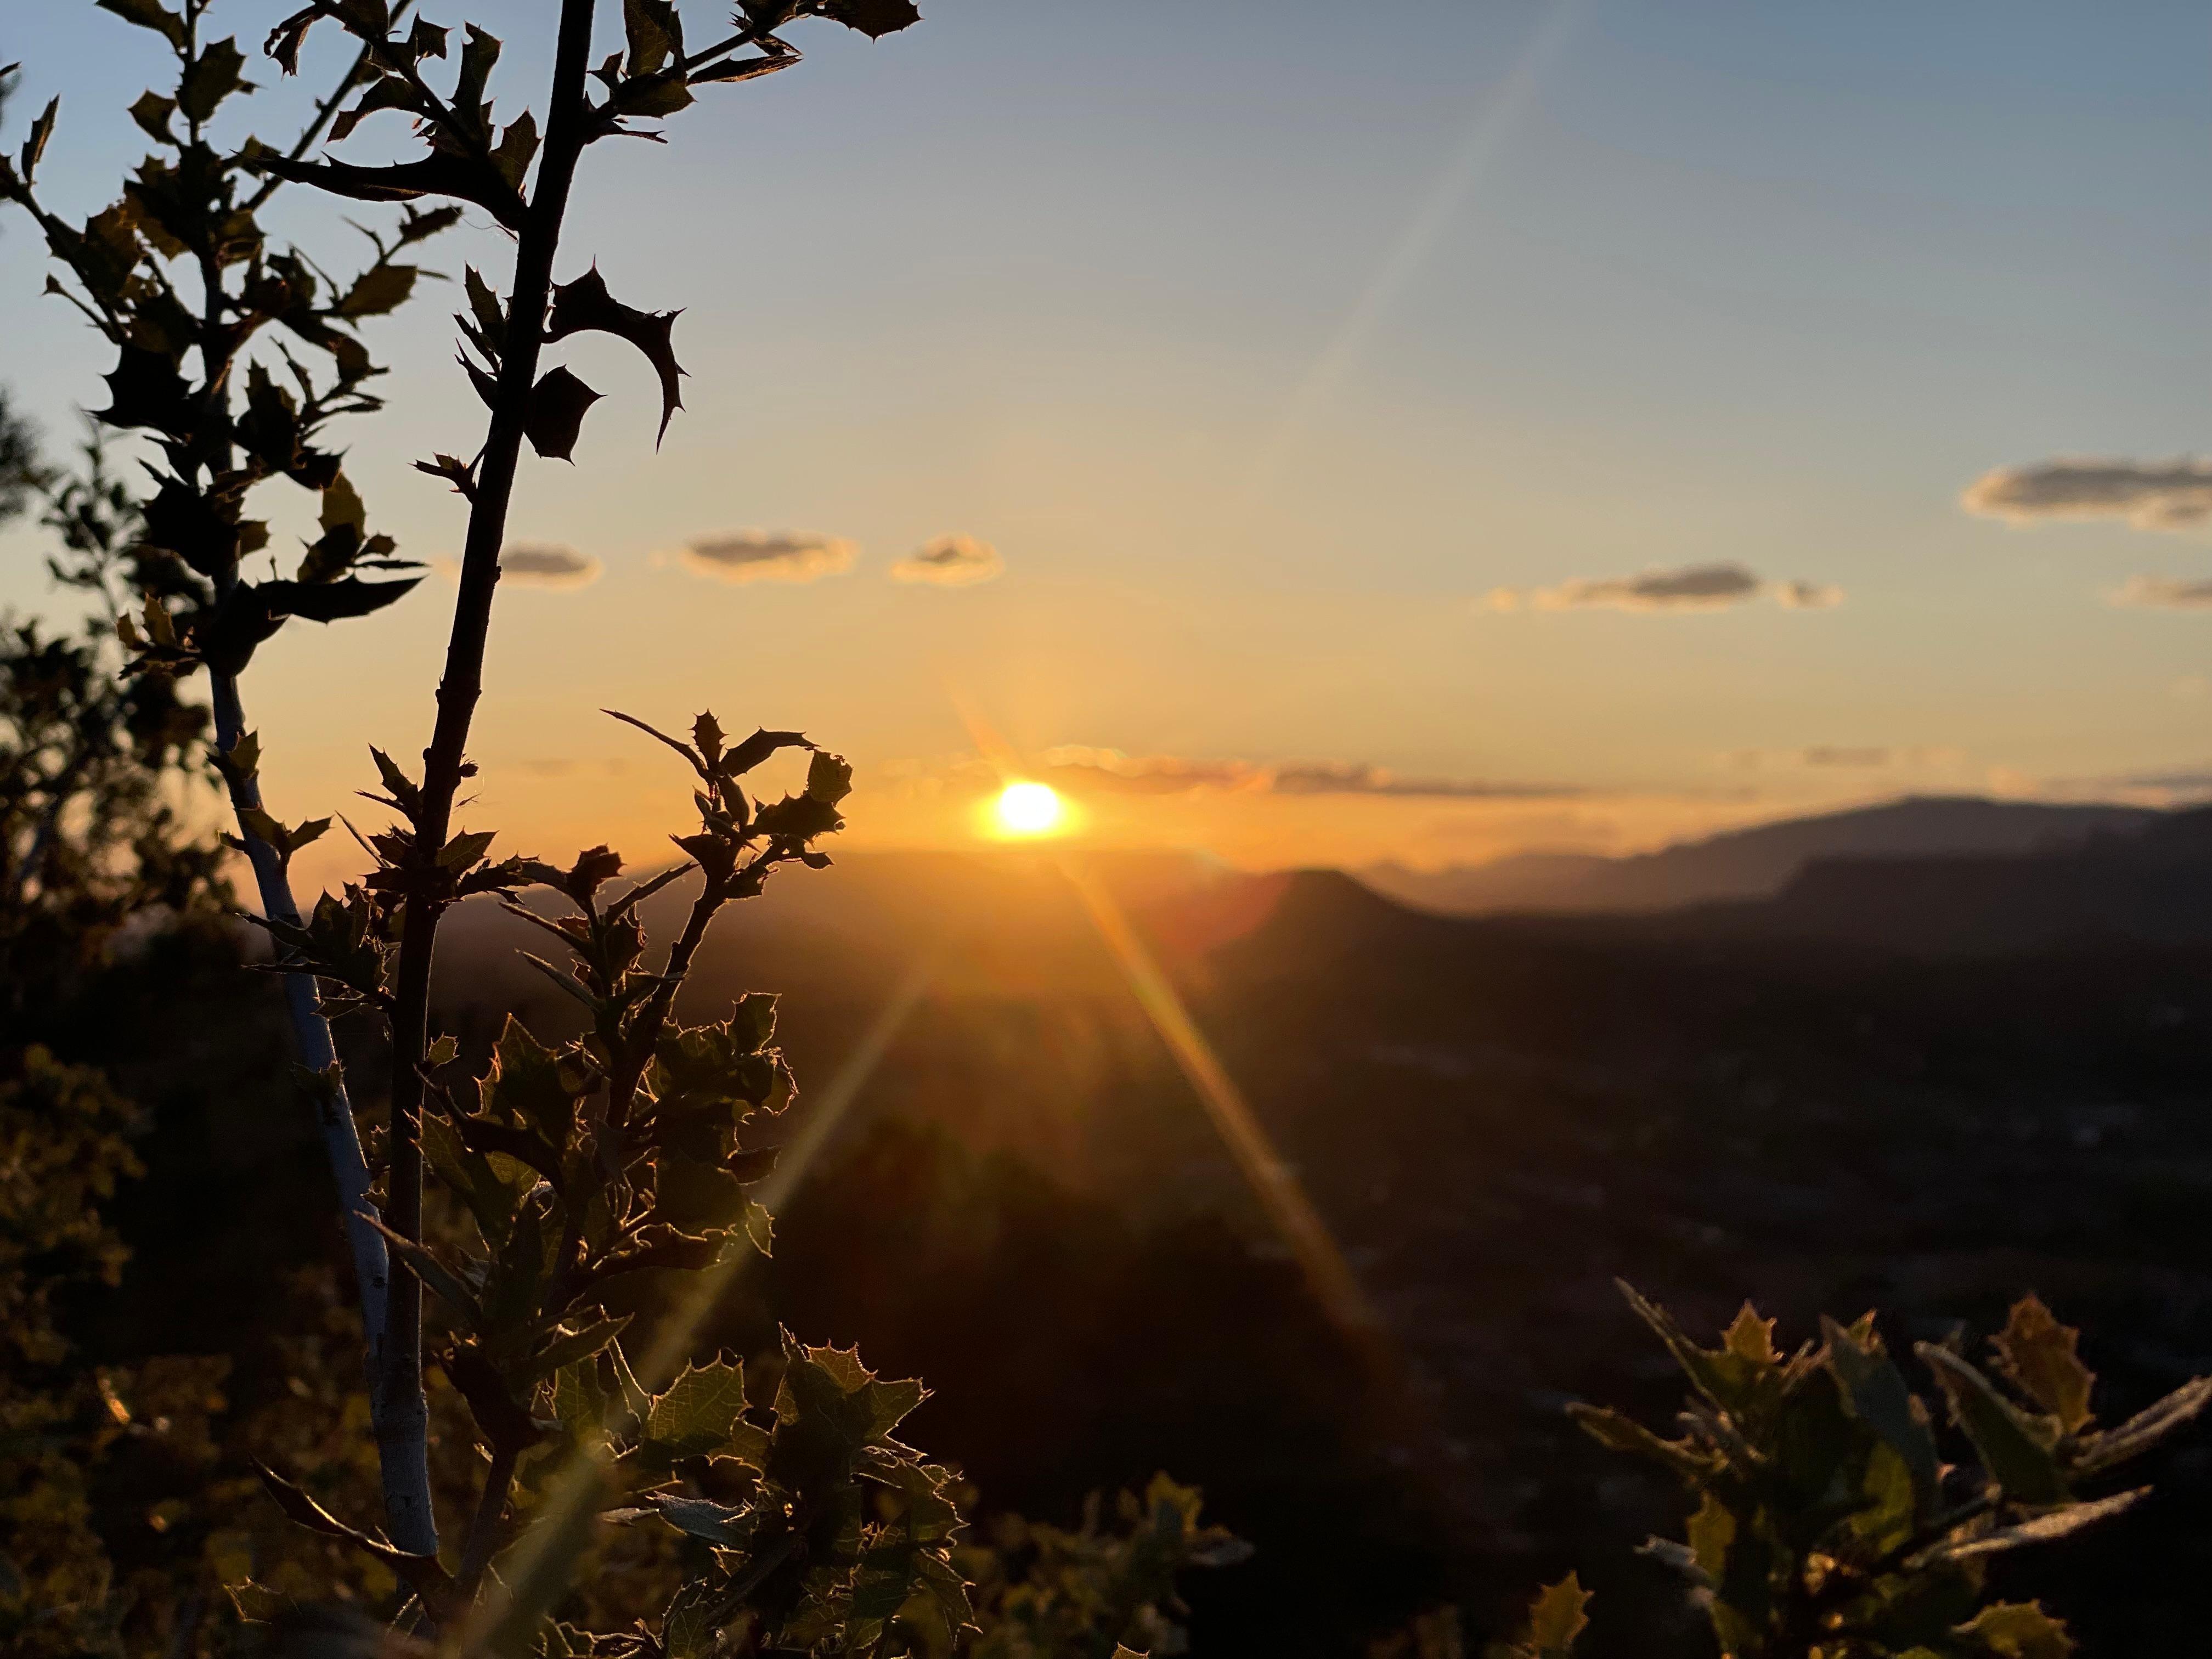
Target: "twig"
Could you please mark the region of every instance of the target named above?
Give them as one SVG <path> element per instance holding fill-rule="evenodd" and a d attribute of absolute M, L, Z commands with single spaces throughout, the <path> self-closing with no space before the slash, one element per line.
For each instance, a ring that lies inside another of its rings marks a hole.
<path fill-rule="evenodd" d="M 505 354 L 465 545 L 457 600 L 418 811 L 414 817 L 415 854 L 422 867 L 431 866 L 447 839 L 475 706 L 478 701 L 501 544 L 543 341 L 555 258 L 589 114 L 585 92 L 595 0 L 563 0 L 543 161 L 519 241 Z M 439 916 L 434 903 L 410 903 L 397 969 L 391 1128 L 390 1225 L 411 1242 L 421 1238 L 423 1169 L 419 1123 L 432 964 Z M 428 1417 L 422 1380 L 422 1290 L 404 1263 L 394 1262 L 391 1319 L 392 1364 L 386 1371 L 387 1410 Z M 434 1525 L 426 1510 L 419 1523 L 434 1537 Z"/>

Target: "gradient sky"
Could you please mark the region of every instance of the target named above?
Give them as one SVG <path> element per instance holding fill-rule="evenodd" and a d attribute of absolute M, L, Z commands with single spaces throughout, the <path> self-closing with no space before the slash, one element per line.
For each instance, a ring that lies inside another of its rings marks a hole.
<path fill-rule="evenodd" d="M 683 782 L 594 709 L 802 726 L 860 764 L 854 838 L 878 844 L 967 837 L 964 702 L 1036 767 L 1054 755 L 1106 840 L 1210 847 L 1243 862 L 1474 860 L 1524 845 L 1620 846 L 1822 802 L 1937 788 L 2067 796 L 2170 787 L 2212 764 L 2211 475 L 2100 474 L 2112 511 L 2031 472 L 2011 522 L 1960 503 L 1990 471 L 2083 456 L 2145 466 L 2212 450 L 2212 13 L 2201 5 L 1558 0 L 1208 1 L 925 0 L 925 24 L 874 45 L 822 23 L 792 30 L 807 63 L 717 95 L 670 124 L 670 148 L 608 143 L 587 156 L 562 277 L 593 259 L 631 304 L 679 307 L 687 406 L 656 455 L 649 374 L 606 341 L 565 355 L 608 398 L 588 419 L 576 466 L 526 461 L 512 540 L 572 548 L 601 569 L 588 586 L 503 590 L 475 751 L 486 770 L 473 820 L 552 852 L 605 836 L 643 848 L 683 812 Z M 437 576 L 392 613 L 331 629 L 295 623 L 258 659 L 248 684 L 279 808 L 304 817 L 364 781 L 364 744 L 420 745 L 452 590 Z M 52 91 L 64 98 L 45 176 L 56 201 L 82 215 L 140 147 L 120 108 L 159 72 L 150 39 L 78 0 L 9 8 L 0 53 L 27 64 L 9 137 Z M 453 362 L 443 292 L 375 330 L 393 415 L 356 428 L 349 471 L 406 552 L 450 557 L 462 516 L 410 458 L 475 446 L 481 415 Z M 99 343 L 40 289 L 41 251 L 15 216 L 0 219 L 0 374 L 57 440 L 98 392 Z M 850 565 L 804 584 L 702 578 L 682 550 L 749 530 L 848 541 Z M 509 40 L 495 90 L 509 115 L 544 79 L 550 0 L 482 0 L 470 10 Z M 950 534 L 995 547 L 1004 573 L 962 586 L 891 580 L 890 567 Z M 1 541 L 0 601 L 44 606 L 33 538 Z M 478 227 L 434 246 L 429 264 L 506 270 L 504 239 Z M 298 94 L 276 87 L 236 107 L 273 137 Z M 288 7 L 238 3 L 224 24 L 250 44 Z M 404 136 L 387 115 L 344 152 L 360 158 Z M 335 216 L 302 201 L 287 222 L 325 240 Z"/>

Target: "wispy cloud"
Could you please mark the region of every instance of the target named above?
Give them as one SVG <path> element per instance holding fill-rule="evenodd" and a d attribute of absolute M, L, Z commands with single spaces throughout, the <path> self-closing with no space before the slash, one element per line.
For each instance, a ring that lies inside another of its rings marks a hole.
<path fill-rule="evenodd" d="M 1818 770 L 1923 770 L 1930 769 L 1954 769 L 1966 764 L 1969 757 L 1963 750 L 1946 745 L 1828 744 L 1781 750 L 1743 750 L 1727 755 L 1727 763 L 1742 769 L 1805 769 Z"/>
<path fill-rule="evenodd" d="M 678 556 L 684 567 L 696 575 L 738 584 L 766 580 L 803 585 L 851 568 L 858 550 L 849 540 L 807 533 L 744 531 L 694 539 Z"/>
<path fill-rule="evenodd" d="M 527 586 L 556 589 L 578 589 L 596 582 L 604 570 L 600 560 L 565 546 L 545 544 L 511 545 L 501 551 L 500 563 L 504 580 Z"/>
<path fill-rule="evenodd" d="M 1797 580 L 1773 584 L 1770 591 L 1778 605 L 1789 609 L 1825 609 L 1841 605 L 1845 598 L 1842 588 L 1835 585 Z"/>
<path fill-rule="evenodd" d="M 1063 745 L 1042 754 L 1047 781 L 1073 787 L 1166 794 L 1202 789 L 1294 795 L 1376 795 L 1443 799 L 1536 799 L 1576 795 L 1582 791 L 1559 786 L 1401 776 L 1381 767 L 1355 763 L 1304 763 L 1273 764 L 1170 756 L 1132 757 L 1115 750 Z"/>
<path fill-rule="evenodd" d="M 2091 520 L 2115 518 L 2141 530 L 2178 531 L 2197 527 L 2212 519 L 2212 459 L 2182 458 L 2163 462 L 2090 459 L 2062 459 L 2027 465 L 1996 469 L 1978 478 L 1961 494 L 1961 505 L 1969 512 L 2021 525 L 2051 520 Z"/>
<path fill-rule="evenodd" d="M 2212 609 L 2212 579 L 2185 579 L 2141 574 L 2131 577 L 2107 597 L 2114 605 L 2184 610 Z"/>
<path fill-rule="evenodd" d="M 907 558 L 890 566 L 890 574 L 894 580 L 903 582 L 949 586 L 968 586 L 988 580 L 1002 574 L 1005 567 L 1000 555 L 993 545 L 971 536 L 956 534 L 937 537 Z"/>
<path fill-rule="evenodd" d="M 1716 562 L 1666 569 L 1651 569 L 1633 575 L 1597 579 L 1573 578 L 1554 587 L 1528 590 L 1500 586 L 1486 596 L 1486 604 L 1492 610 L 1510 611 L 1527 608 L 1547 611 L 1606 608 L 1640 611 L 1688 611 L 1720 610 L 1768 596 L 1787 609 L 1817 609 L 1839 605 L 1844 597 L 1839 587 L 1803 580 L 1769 582 L 1738 562 Z"/>

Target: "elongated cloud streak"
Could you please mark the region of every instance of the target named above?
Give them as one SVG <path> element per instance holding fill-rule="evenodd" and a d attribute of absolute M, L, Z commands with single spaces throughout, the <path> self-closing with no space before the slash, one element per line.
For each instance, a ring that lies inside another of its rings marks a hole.
<path fill-rule="evenodd" d="M 2122 459 L 2070 459 L 1992 471 L 1974 482 L 1962 494 L 1960 505 L 1972 513 L 2021 525 L 2054 520 L 2090 520 L 2116 519 L 2140 530 L 2177 531 L 2197 527 L 2212 520 L 2212 460 L 2185 458 L 2148 464 Z"/>
<path fill-rule="evenodd" d="M 851 568 L 858 550 L 849 540 L 805 533 L 746 531 L 693 540 L 678 555 L 682 565 L 695 574 L 738 584 L 763 580 L 803 585 Z"/>
<path fill-rule="evenodd" d="M 911 556 L 890 566 L 890 574 L 894 580 L 906 583 L 961 587 L 988 580 L 1004 573 L 1004 562 L 992 544 L 967 535 L 945 535 L 932 540 Z"/>
<path fill-rule="evenodd" d="M 2112 604 L 2124 606 L 2182 610 L 2212 609 L 2212 579 L 2192 580 L 2148 575 L 2135 575 L 2109 596 Z"/>
<path fill-rule="evenodd" d="M 500 564 L 503 580 L 524 585 L 557 589 L 576 589 L 591 585 L 604 571 L 600 560 L 566 546 L 535 544 L 507 547 L 501 552 Z"/>
<path fill-rule="evenodd" d="M 1841 604 L 1844 596 L 1840 587 L 1801 580 L 1770 583 L 1738 562 L 1715 562 L 1609 578 L 1576 578 L 1550 588 L 1527 590 L 1503 587 L 1493 590 L 1485 600 L 1490 609 L 1510 611 L 1525 607 L 1546 611 L 1606 608 L 1645 612 L 1715 611 L 1738 605 L 1764 596 L 1789 609 L 1820 609 Z"/>
<path fill-rule="evenodd" d="M 1128 756 L 1119 750 L 1063 745 L 1041 755 L 1049 781 L 1076 791 L 1106 790 L 1146 793 L 1176 793 L 1201 789 L 1310 796 L 1370 795 L 1438 799 L 1524 799 L 1571 796 L 1582 792 L 1569 787 L 1478 780 L 1401 777 L 1383 768 L 1359 763 L 1302 763 L 1270 765 L 1236 760 L 1200 759 L 1175 756 Z"/>

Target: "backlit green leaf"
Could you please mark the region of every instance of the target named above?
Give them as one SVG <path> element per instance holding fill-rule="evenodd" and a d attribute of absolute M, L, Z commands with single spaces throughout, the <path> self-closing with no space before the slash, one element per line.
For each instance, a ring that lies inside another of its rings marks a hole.
<path fill-rule="evenodd" d="M 1982 1610 L 1974 1619 L 1959 1627 L 1959 1632 L 1996 1659 L 2069 1659 L 2075 1647 L 2063 1622 L 2045 1613 L 2039 1603 L 1996 1603 Z"/>
<path fill-rule="evenodd" d="M 2060 1324 L 2039 1299 L 2032 1294 L 2013 1305 L 2005 1329 L 1993 1340 L 2000 1371 L 2030 1399 L 2058 1420 L 2060 1426 L 2069 1434 L 2080 1432 L 2093 1419 L 2089 1404 L 2094 1377 L 2077 1356 L 2078 1330 Z"/>
<path fill-rule="evenodd" d="M 1915 1349 L 1935 1372 L 1956 1421 L 1973 1443 L 1987 1473 L 2011 1501 L 2031 1504 L 2060 1503 L 2069 1496 L 2067 1481 L 2051 1449 L 2036 1433 L 2033 1426 L 1977 1369 L 1947 1349 L 1923 1341 Z"/>

